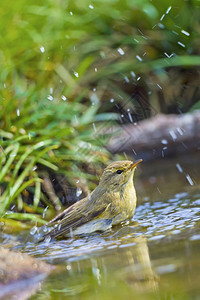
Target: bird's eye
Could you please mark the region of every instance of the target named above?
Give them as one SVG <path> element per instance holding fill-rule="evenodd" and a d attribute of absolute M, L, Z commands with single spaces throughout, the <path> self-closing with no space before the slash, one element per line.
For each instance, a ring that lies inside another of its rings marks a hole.
<path fill-rule="evenodd" d="M 120 174 L 124 171 L 120 170 L 117 170 L 116 173 L 118 174 Z"/>

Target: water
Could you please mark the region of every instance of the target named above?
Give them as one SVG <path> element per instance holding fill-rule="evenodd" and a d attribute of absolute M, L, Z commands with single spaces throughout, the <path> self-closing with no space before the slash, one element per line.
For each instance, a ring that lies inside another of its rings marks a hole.
<path fill-rule="evenodd" d="M 199 171 L 197 159 L 190 159 L 164 161 L 156 164 L 143 164 L 143 170 L 136 182 L 139 201 L 134 218 L 119 226 L 113 228 L 111 232 L 80 238 L 76 237 L 65 240 L 36 244 L 27 241 L 27 231 L 18 236 L 6 234 L 1 236 L 0 243 L 8 244 L 14 248 L 57 266 L 55 271 L 45 280 L 40 289 L 31 299 L 90 299 L 94 300 L 101 299 L 200 299 L 200 289 L 199 285 L 200 275 L 200 258 L 199 254 L 200 244 L 200 204 Z M 188 173 L 193 180 L 194 185 L 190 185 L 186 177 Z M 177 163 L 181 166 L 183 172 L 178 172 Z"/>

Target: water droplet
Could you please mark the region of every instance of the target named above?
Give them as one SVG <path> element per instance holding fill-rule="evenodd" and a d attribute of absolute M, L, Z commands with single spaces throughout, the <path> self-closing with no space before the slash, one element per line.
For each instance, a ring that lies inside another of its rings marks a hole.
<path fill-rule="evenodd" d="M 161 142 L 164 146 L 165 145 L 169 143 L 168 142 L 166 139 L 162 139 Z"/>
<path fill-rule="evenodd" d="M 157 85 L 162 91 L 162 87 L 158 84 Z"/>
<path fill-rule="evenodd" d="M 162 23 L 158 23 L 158 27 L 162 29 L 166 28 L 165 27 Z"/>
<path fill-rule="evenodd" d="M 34 235 L 37 231 L 38 227 L 37 229 L 37 226 L 35 226 L 31 228 L 30 233 L 32 235 Z"/>
<path fill-rule="evenodd" d="M 71 265 L 67 265 L 66 268 L 69 272 L 72 268 Z"/>
<path fill-rule="evenodd" d="M 187 36 L 190 36 L 190 33 L 186 32 L 188 31 L 182 30 L 181 31 L 182 33 Z"/>
<path fill-rule="evenodd" d="M 177 44 L 178 44 L 182 47 L 185 48 L 186 47 L 182 42 L 178 41 Z"/>
<path fill-rule="evenodd" d="M 136 55 L 136 58 L 140 61 L 142 61 L 142 58 L 138 55 Z"/>
<path fill-rule="evenodd" d="M 61 98 L 64 102 L 65 101 L 68 99 L 63 95 L 62 94 Z"/>
<path fill-rule="evenodd" d="M 173 6 L 169 6 L 166 12 L 167 15 L 170 11 L 172 7 Z"/>
<path fill-rule="evenodd" d="M 130 82 L 129 78 L 126 76 L 124 76 L 125 81 L 128 83 Z"/>
<path fill-rule="evenodd" d="M 136 76 L 136 74 L 132 71 L 130 72 L 131 76 L 135 78 Z"/>
<path fill-rule="evenodd" d="M 41 53 L 44 53 L 45 51 L 45 50 L 44 46 L 41 46 L 40 49 Z"/>
<path fill-rule="evenodd" d="M 18 108 L 17 110 L 16 113 L 17 111 L 17 116 L 20 116 L 20 110 Z"/>
<path fill-rule="evenodd" d="M 168 55 L 165 51 L 164 53 L 167 58 L 170 58 L 175 55 L 174 54 L 173 52 L 171 55 Z"/>
<path fill-rule="evenodd" d="M 96 123 L 93 123 L 93 127 L 95 132 L 97 131 L 95 124 Z"/>
<path fill-rule="evenodd" d="M 174 35 L 179 35 L 176 31 L 172 30 L 172 33 L 176 34 Z"/>
<path fill-rule="evenodd" d="M 129 109 L 128 113 L 129 119 L 132 124 L 133 122 L 133 120 Z"/>
<path fill-rule="evenodd" d="M 90 98 L 92 105 L 98 104 L 99 102 L 99 98 L 97 94 L 95 93 L 91 93 L 90 96 Z"/>
<path fill-rule="evenodd" d="M 43 231 L 45 234 L 48 230 L 47 226 L 43 226 L 42 231 L 43 229 Z"/>
<path fill-rule="evenodd" d="M 110 98 L 110 103 L 113 103 L 114 101 L 113 97 L 111 100 Z"/>
<path fill-rule="evenodd" d="M 161 22 L 163 19 L 164 19 L 165 15 L 166 14 L 163 14 L 160 19 Z"/>
<path fill-rule="evenodd" d="M 82 190 L 79 186 L 76 190 L 76 196 L 78 197 L 82 194 Z"/>
<path fill-rule="evenodd" d="M 79 75 L 78 72 L 74 72 L 75 77 L 77 77 L 78 79 Z"/>
<path fill-rule="evenodd" d="M 125 53 L 122 48 L 118 48 L 117 50 L 120 55 L 124 55 Z"/>
<path fill-rule="evenodd" d="M 161 194 L 161 192 L 159 188 L 157 187 L 158 192 Z"/>
<path fill-rule="evenodd" d="M 90 10 L 91 9 L 93 9 L 95 8 L 91 5 L 89 5 Z"/>
<path fill-rule="evenodd" d="M 178 127 L 177 130 L 180 135 L 183 135 L 183 130 L 182 129 Z"/>
<path fill-rule="evenodd" d="M 188 173 L 186 176 L 186 178 L 191 186 L 195 185 L 194 184 L 193 180 L 192 179 Z"/>
<path fill-rule="evenodd" d="M 72 16 L 73 14 L 74 13 L 70 11 L 70 15 Z"/>
<path fill-rule="evenodd" d="M 97 72 L 97 68 L 95 67 L 94 71 L 95 69 L 95 72 Z"/>
<path fill-rule="evenodd" d="M 136 155 L 138 154 L 136 152 L 133 147 L 132 150 L 135 156 Z"/>
<path fill-rule="evenodd" d="M 48 100 L 53 101 L 53 99 L 54 99 L 52 95 L 48 95 L 47 98 Z"/>
<path fill-rule="evenodd" d="M 169 133 L 171 136 L 174 142 L 177 138 L 175 132 L 172 130 L 170 130 Z"/>
<path fill-rule="evenodd" d="M 15 204 L 11 206 L 13 207 L 10 208 L 11 211 L 13 211 L 16 205 Z"/>

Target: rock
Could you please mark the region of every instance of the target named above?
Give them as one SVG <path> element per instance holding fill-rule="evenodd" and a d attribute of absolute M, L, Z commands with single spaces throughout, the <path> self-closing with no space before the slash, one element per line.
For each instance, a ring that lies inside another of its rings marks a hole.
<path fill-rule="evenodd" d="M 24 254 L 16 252 L 0 247 L 0 299 L 14 299 L 23 300 L 27 299 L 36 292 L 39 287 L 42 280 L 53 270 L 53 266 L 47 264 L 41 261 Z"/>
<path fill-rule="evenodd" d="M 141 121 L 137 124 L 126 124 L 122 126 L 113 128 L 111 132 L 112 136 L 106 148 L 112 153 L 126 153 L 133 156 L 138 156 L 150 160 L 159 157 L 167 156 L 196 150 L 200 150 L 200 111 L 195 111 L 194 113 L 190 113 L 179 115 L 166 115 L 160 114 L 152 118 Z"/>

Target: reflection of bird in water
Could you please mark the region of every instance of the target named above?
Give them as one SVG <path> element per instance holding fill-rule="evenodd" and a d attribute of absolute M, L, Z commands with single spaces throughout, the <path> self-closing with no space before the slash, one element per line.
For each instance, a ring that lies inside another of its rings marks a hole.
<path fill-rule="evenodd" d="M 120 223 L 128 218 L 133 217 L 136 205 L 136 194 L 133 182 L 133 177 L 136 166 L 143 160 L 141 159 L 134 162 L 130 161 L 120 161 L 110 164 L 104 171 L 101 177 L 99 184 L 95 190 L 87 197 L 72 205 L 48 223 L 46 228 L 48 232 L 44 234 L 44 238 L 48 237 L 52 238 L 63 237 L 74 235 L 89 234 L 98 231 L 102 232 L 108 229 L 112 226 Z"/>
<path fill-rule="evenodd" d="M 81 287 L 83 291 L 87 290 L 91 292 L 93 288 L 98 295 L 97 299 L 116 299 L 129 299 L 141 299 L 145 293 L 156 291 L 160 280 L 152 268 L 148 247 L 145 237 L 139 237 L 135 238 L 130 236 L 126 239 L 127 236 L 122 236 L 115 239 L 116 235 L 112 235 L 109 239 L 109 249 L 103 247 L 97 251 L 99 253 L 91 256 L 87 253 L 88 258 L 72 261 L 69 266 L 69 269 L 71 273 L 73 285 L 77 282 L 77 278 L 81 278 Z M 90 237 L 85 244 L 84 242 L 83 248 L 92 251 L 92 242 L 103 243 L 104 237 L 100 236 L 96 237 Z M 138 297 L 134 294 L 134 298 L 131 297 L 134 292 L 142 295 L 142 297 Z M 135 244 L 132 246 L 126 246 L 126 242 Z M 63 280 L 63 288 L 66 288 L 66 282 Z M 67 286 L 69 291 L 74 286 Z M 121 249 L 118 245 L 124 246 Z M 58 283 L 62 282 L 61 278 Z M 130 294 L 130 298 L 126 296 Z M 80 247 L 80 253 L 81 251 L 81 245 Z"/>
<path fill-rule="evenodd" d="M 117 248 L 112 250 L 112 254 L 107 259 L 104 257 L 101 265 L 101 259 L 97 259 L 94 265 L 94 259 L 91 260 L 92 264 L 92 268 L 97 270 L 93 273 L 95 276 L 98 283 L 101 277 L 103 282 L 103 269 L 109 275 L 110 270 L 112 270 L 112 274 L 109 278 L 113 279 L 117 289 L 118 283 L 117 285 L 118 280 L 120 281 L 124 281 L 130 286 L 139 292 L 155 291 L 158 288 L 159 278 L 152 268 L 150 259 L 148 246 L 145 238 L 141 236 L 136 238 L 131 238 L 131 242 L 135 242 L 135 245 L 131 247 Z M 113 284 L 109 280 L 109 284 Z"/>
<path fill-rule="evenodd" d="M 154 271 L 152 268 L 150 259 L 148 246 L 145 238 L 143 237 L 138 237 L 136 238 L 135 239 L 136 245 L 134 249 L 135 250 L 134 252 L 129 248 L 126 253 L 127 256 L 129 260 L 129 266 L 126 268 L 125 273 L 126 282 L 135 288 L 140 291 L 149 290 L 156 290 L 158 286 L 159 277 L 158 276 Z"/>

